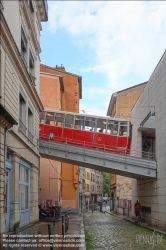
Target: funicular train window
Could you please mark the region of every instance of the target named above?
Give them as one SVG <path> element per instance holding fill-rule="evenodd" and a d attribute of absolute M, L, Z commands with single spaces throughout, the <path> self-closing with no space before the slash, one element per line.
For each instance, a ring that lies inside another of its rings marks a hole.
<path fill-rule="evenodd" d="M 84 128 L 84 123 L 85 117 L 83 116 L 75 116 L 75 129 L 83 130 Z"/>
<path fill-rule="evenodd" d="M 96 118 L 90 117 L 85 117 L 85 130 L 90 131 L 95 131 L 96 125 Z"/>
<path fill-rule="evenodd" d="M 40 123 L 45 123 L 45 112 L 41 112 L 39 115 Z"/>
<path fill-rule="evenodd" d="M 74 116 L 69 114 L 67 114 L 65 118 L 65 127 L 72 128 L 73 128 Z"/>
<path fill-rule="evenodd" d="M 108 120 L 107 130 L 107 134 L 111 134 L 116 135 L 118 134 L 118 121 Z"/>
<path fill-rule="evenodd" d="M 45 123 L 50 125 L 54 125 L 54 113 L 52 112 L 46 112 L 46 119 Z"/>
<path fill-rule="evenodd" d="M 120 136 L 127 136 L 127 122 L 120 122 L 120 126 L 119 133 Z"/>
<path fill-rule="evenodd" d="M 107 122 L 106 119 L 104 119 L 98 118 L 97 121 L 97 132 L 104 133 L 106 133 L 106 126 Z"/>
<path fill-rule="evenodd" d="M 56 113 L 55 116 L 55 126 L 62 127 L 63 127 L 64 121 L 64 114 L 58 113 Z"/>

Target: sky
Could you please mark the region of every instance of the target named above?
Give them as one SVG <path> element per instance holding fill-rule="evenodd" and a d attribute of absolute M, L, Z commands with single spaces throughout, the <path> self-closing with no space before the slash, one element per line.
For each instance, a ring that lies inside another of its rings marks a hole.
<path fill-rule="evenodd" d="M 135 85 L 139 84 L 148 80 L 165 50 L 166 42 L 166 17 L 165 13 L 166 5 L 166 1 L 48 1 L 48 22 L 42 23 L 41 42 L 41 63 L 52 67 L 63 65 L 68 72 L 82 76 L 82 98 L 80 101 L 80 113 L 84 110 L 86 114 L 99 115 L 106 115 L 111 96 L 113 93 Z"/>

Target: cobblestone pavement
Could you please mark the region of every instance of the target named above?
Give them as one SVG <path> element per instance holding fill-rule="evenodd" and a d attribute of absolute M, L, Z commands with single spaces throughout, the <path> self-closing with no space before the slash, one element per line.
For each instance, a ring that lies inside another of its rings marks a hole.
<path fill-rule="evenodd" d="M 166 250 L 166 235 L 162 235 L 156 232 L 152 231 L 140 226 L 141 225 L 136 225 L 114 215 L 109 214 L 105 214 L 98 212 L 92 213 L 88 212 L 84 214 L 84 218 L 85 234 L 89 236 L 90 240 L 90 246 L 87 245 L 87 250 L 99 250 L 97 249 L 104 250 L 140 250 L 138 249 L 145 250 L 149 249 L 162 250 Z"/>

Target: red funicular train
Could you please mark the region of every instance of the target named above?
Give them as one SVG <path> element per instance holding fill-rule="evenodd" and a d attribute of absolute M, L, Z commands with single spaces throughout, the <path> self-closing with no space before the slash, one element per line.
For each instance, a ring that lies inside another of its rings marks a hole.
<path fill-rule="evenodd" d="M 123 119 L 107 117 L 97 116 L 85 114 L 73 113 L 61 111 L 56 111 L 44 110 L 40 115 L 40 130 L 39 135 L 40 139 L 46 140 L 50 140 L 53 142 L 58 142 L 70 144 L 81 147 L 89 148 L 94 149 L 103 150 L 107 152 L 113 152 L 117 153 L 128 154 L 130 150 L 131 138 L 131 125 L 129 121 Z"/>

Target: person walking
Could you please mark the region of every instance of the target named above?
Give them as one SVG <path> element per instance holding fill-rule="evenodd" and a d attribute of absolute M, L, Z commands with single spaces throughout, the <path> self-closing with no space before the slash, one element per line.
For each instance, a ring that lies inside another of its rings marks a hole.
<path fill-rule="evenodd" d="M 140 212 L 141 208 L 139 200 L 138 199 L 134 206 L 135 214 L 136 215 L 135 222 L 137 225 L 138 221 L 138 220 L 140 216 Z"/>

